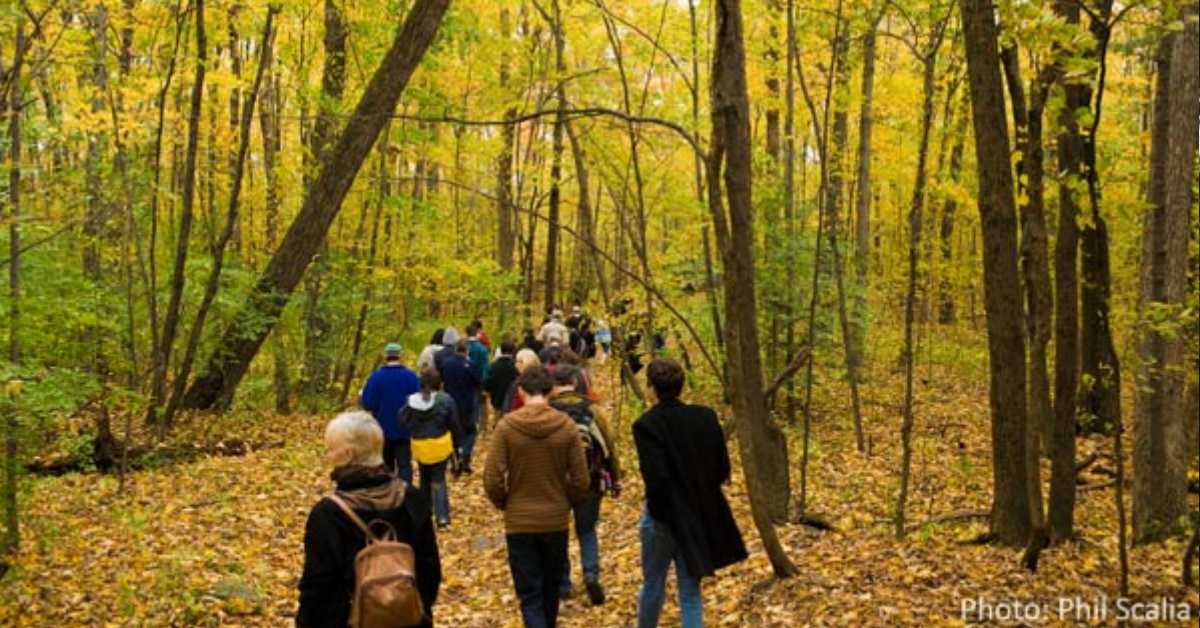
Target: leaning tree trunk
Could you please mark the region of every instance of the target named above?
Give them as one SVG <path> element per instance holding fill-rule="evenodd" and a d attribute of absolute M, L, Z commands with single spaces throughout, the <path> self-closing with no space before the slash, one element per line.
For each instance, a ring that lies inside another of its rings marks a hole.
<path fill-rule="evenodd" d="M 1000 65 L 998 36 L 992 0 L 961 0 L 962 16 L 972 108 L 979 187 L 979 203 L 984 243 L 984 288 L 987 317 L 990 381 L 989 394 L 992 428 L 994 495 L 991 516 L 991 532 L 1000 543 L 1017 546 L 1026 543 L 1031 531 L 1030 503 L 1027 491 L 1024 332 L 1020 281 L 1018 272 L 1017 221 Z"/>
<path fill-rule="evenodd" d="M 1191 191 L 1197 146 L 1198 95 L 1196 3 L 1191 3 L 1183 13 L 1188 19 L 1182 32 L 1165 36 L 1159 50 L 1151 151 L 1150 211 L 1145 223 L 1143 260 L 1143 317 L 1139 353 L 1141 363 L 1136 398 L 1134 464 L 1133 521 L 1135 542 L 1147 542 L 1162 539 L 1177 528 L 1187 511 L 1187 474 L 1190 443 L 1184 423 L 1197 420 L 1195 415 L 1186 415 L 1186 334 L 1178 326 L 1187 302 L 1189 215 L 1193 202 Z"/>
<path fill-rule="evenodd" d="M 717 6 L 715 46 L 711 79 L 712 141 L 708 160 L 709 206 L 724 264 L 726 335 L 731 379 L 728 383 L 736 417 L 736 427 L 753 519 L 776 575 L 784 578 L 798 573 L 780 543 L 771 519 L 771 502 L 788 496 L 787 483 L 780 486 L 767 481 L 773 477 L 771 466 L 787 466 L 786 441 L 771 420 L 763 387 L 763 375 L 758 337 L 753 256 L 753 224 L 749 106 L 747 94 L 740 0 L 721 0 Z M 723 207 L 721 188 L 723 183 L 729 211 Z"/>
<path fill-rule="evenodd" d="M 381 130 L 391 115 L 406 84 L 437 32 L 450 0 L 418 0 L 407 16 L 334 147 L 322 160 L 320 172 L 288 232 L 246 301 L 222 334 L 203 374 L 193 383 L 184 399 L 184 406 L 190 408 L 228 407 L 241 380 L 265 338 L 275 325 L 289 297 L 318 250 L 355 177 Z"/>

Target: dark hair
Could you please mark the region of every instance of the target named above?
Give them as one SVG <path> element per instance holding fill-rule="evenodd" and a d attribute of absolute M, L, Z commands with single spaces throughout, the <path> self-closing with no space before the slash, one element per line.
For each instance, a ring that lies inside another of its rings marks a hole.
<path fill-rule="evenodd" d="M 521 374 L 519 381 L 520 388 L 528 395 L 546 395 L 553 389 L 553 381 L 549 373 L 542 366 L 532 366 L 525 369 Z"/>
<path fill-rule="evenodd" d="M 516 349 L 516 344 L 514 340 L 511 336 L 506 336 L 501 340 L 500 347 L 500 351 L 501 355 L 511 355 L 515 353 Z"/>
<path fill-rule="evenodd" d="M 423 391 L 435 391 L 442 389 L 442 379 L 438 371 L 433 367 L 429 367 L 420 372 L 420 384 Z"/>
<path fill-rule="evenodd" d="M 439 345 L 443 344 L 444 334 L 444 329 L 438 327 L 433 333 L 429 344 Z"/>
<path fill-rule="evenodd" d="M 478 331 L 482 328 L 482 324 L 477 320 L 473 320 L 467 325 L 466 329 L 466 333 L 468 336 L 472 336 L 476 335 Z"/>
<path fill-rule="evenodd" d="M 481 331 L 484 327 L 484 325 L 480 319 L 473 319 L 470 325 L 477 331 Z"/>
<path fill-rule="evenodd" d="M 469 346 L 467 339 L 460 339 L 457 343 L 455 347 L 456 353 L 463 354 L 467 354 Z"/>
<path fill-rule="evenodd" d="M 583 362 L 582 358 L 575 352 L 570 349 L 562 349 L 556 357 L 556 364 L 577 366 L 582 366 Z"/>
<path fill-rule="evenodd" d="M 552 374 L 555 386 L 577 386 L 582 372 L 579 367 L 568 363 L 560 363 L 554 369 Z"/>
<path fill-rule="evenodd" d="M 678 398 L 682 390 L 685 377 L 684 372 L 676 361 L 664 358 L 655 358 L 647 368 L 647 379 L 660 401 L 665 400 L 670 400 Z"/>

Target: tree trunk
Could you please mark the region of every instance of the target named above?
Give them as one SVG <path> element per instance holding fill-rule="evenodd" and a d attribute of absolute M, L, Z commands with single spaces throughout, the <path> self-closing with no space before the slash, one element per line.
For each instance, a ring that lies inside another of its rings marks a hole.
<path fill-rule="evenodd" d="M 708 171 L 709 205 L 725 267 L 726 344 L 729 350 L 731 380 L 728 384 L 733 402 L 738 438 L 754 522 L 776 576 L 785 577 L 797 574 L 797 569 L 787 556 L 777 536 L 771 519 L 772 503 L 788 495 L 788 484 L 778 482 L 778 469 L 787 467 L 786 442 L 778 428 L 771 422 L 763 389 L 763 378 L 758 338 L 754 283 L 750 129 L 740 0 L 720 0 L 716 8 L 716 35 L 711 82 L 712 137 Z M 727 196 L 728 214 L 722 204 L 721 183 Z"/>
<path fill-rule="evenodd" d="M 942 40 L 939 34 L 937 42 L 923 60 L 923 101 L 920 136 L 913 193 L 909 214 L 908 284 L 905 302 L 905 320 L 903 357 L 905 373 L 905 385 L 903 415 L 901 429 L 902 457 L 895 523 L 896 538 L 903 538 L 906 530 L 905 516 L 912 455 L 911 438 L 914 421 L 913 409 L 914 397 L 914 346 L 913 331 L 919 269 L 920 247 L 923 230 L 923 216 L 929 147 L 934 113 L 936 54 Z M 858 446 L 862 452 L 861 434 Z"/>
<path fill-rule="evenodd" d="M 571 303 L 582 303 L 586 301 L 589 293 L 592 261 L 594 256 L 587 245 L 583 243 L 582 238 L 589 242 L 594 242 L 594 230 L 592 222 L 592 212 L 589 191 L 589 175 L 586 162 L 586 156 L 580 141 L 569 122 L 564 126 L 572 149 L 578 193 L 575 230 L 580 237 L 576 238 L 573 248 L 571 291 Z"/>
<path fill-rule="evenodd" d="M 9 266 L 9 324 L 8 361 L 19 367 L 22 358 L 20 341 L 21 253 L 20 236 L 21 200 L 20 196 L 22 140 L 21 134 L 24 93 L 20 80 L 20 73 L 26 46 L 23 17 L 18 17 L 16 26 L 13 65 L 7 72 L 0 68 L 0 77 L 11 82 L 9 103 L 0 98 L 0 114 L 7 113 L 9 118 L 9 218 L 9 248 L 11 252 Z M 18 458 L 18 418 L 14 390 L 8 392 L 10 397 L 4 405 L 5 457 L 4 515 L 6 530 L 2 553 L 7 556 L 18 548 L 20 542 L 18 496 L 19 463 Z"/>
<path fill-rule="evenodd" d="M 171 352 L 178 329 L 185 277 L 185 271 L 194 212 L 196 163 L 201 109 L 203 102 L 204 83 L 207 61 L 207 44 L 204 20 L 204 0 L 196 0 L 193 6 L 195 25 L 197 54 L 196 65 L 191 94 L 184 173 L 181 216 L 179 230 L 176 240 L 176 248 L 170 296 L 165 314 L 157 360 L 153 377 L 152 396 L 147 423 L 157 423 L 156 414 L 165 397 L 166 373 L 170 363 Z"/>
<path fill-rule="evenodd" d="M 235 391 L 266 336 L 276 324 L 284 306 L 319 247 L 358 171 L 383 127 L 393 111 L 403 89 L 435 35 L 449 0 L 418 0 L 409 13 L 332 150 L 322 160 L 321 169 L 297 216 L 246 302 L 223 333 L 203 375 L 193 383 L 183 401 L 186 408 L 228 407 Z"/>
<path fill-rule="evenodd" d="M 559 229 L 561 194 L 562 168 L 566 101 L 564 83 L 566 70 L 564 53 L 565 39 L 558 0 L 553 0 L 552 5 L 554 14 L 551 25 L 554 39 L 555 68 L 558 79 L 555 90 L 558 112 L 555 117 L 552 133 L 552 159 L 550 173 L 547 246 L 545 261 L 543 303 L 547 311 L 557 303 L 557 284 L 559 259 Z"/>
<path fill-rule="evenodd" d="M 947 194 L 943 200 L 939 229 L 940 254 L 943 268 L 939 283 L 939 296 L 938 323 L 945 325 L 953 325 L 957 320 L 957 315 L 955 299 L 956 283 L 948 274 L 953 262 L 953 246 L 954 232 L 958 209 L 957 195 Z M 961 180 L 965 142 L 967 132 L 966 125 L 970 117 L 965 111 L 957 115 L 958 119 L 953 132 L 955 139 L 950 151 L 948 167 L 948 181 L 956 184 Z"/>
<path fill-rule="evenodd" d="M 1150 211 L 1146 217 L 1142 266 L 1142 309 L 1135 422 L 1133 517 L 1135 542 L 1157 541 L 1177 530 L 1187 511 L 1187 476 L 1190 442 L 1184 422 L 1197 420 L 1184 414 L 1187 405 L 1186 334 L 1179 327 L 1187 301 L 1189 216 L 1193 201 L 1191 191 L 1197 142 L 1200 95 L 1198 91 L 1196 3 L 1190 3 L 1183 12 L 1186 27 L 1178 33 L 1165 35 L 1159 49 L 1151 150 Z"/>
<path fill-rule="evenodd" d="M 870 206 L 872 194 L 871 179 L 871 145 L 873 129 L 873 108 L 877 27 L 882 15 L 882 10 L 872 20 L 863 38 L 863 66 L 857 159 L 855 229 L 855 272 L 858 285 L 853 293 L 853 313 L 851 317 L 851 354 L 856 367 L 861 365 L 865 349 L 866 322 L 868 317 L 868 305 L 867 300 L 869 280 L 868 274 L 871 251 L 871 237 Z"/>
<path fill-rule="evenodd" d="M 95 320 L 106 320 L 101 251 L 100 243 L 106 239 L 108 204 L 101 172 L 102 162 L 108 150 L 108 137 L 101 125 L 95 125 L 87 132 L 87 153 L 85 162 L 87 197 L 83 230 L 84 237 L 82 265 L 85 277 L 92 287 L 91 303 Z M 107 64 L 109 19 L 106 6 L 99 5 L 87 19 L 91 32 L 91 112 L 98 117 L 104 115 L 109 89 Z M 83 331 L 80 341 L 91 355 L 87 365 L 97 377 L 105 378 L 108 370 L 106 352 L 103 347 L 103 335 L 98 324 L 89 324 Z"/>
<path fill-rule="evenodd" d="M 501 130 L 502 146 L 497 161 L 497 263 L 502 271 L 511 272 L 513 268 L 515 241 L 514 221 L 515 217 L 512 194 L 513 164 L 513 149 L 516 127 L 512 122 L 516 115 L 516 108 L 512 106 L 505 109 L 504 117 L 505 123 Z M 499 71 L 499 85 L 502 90 L 507 90 L 509 85 L 509 63 L 508 45 L 511 39 L 511 25 L 509 10 L 503 7 L 500 11 L 501 35 L 505 43 L 501 51 L 501 59 Z"/>
<path fill-rule="evenodd" d="M 263 164 L 266 191 L 265 236 L 267 249 L 273 249 L 277 243 L 281 200 L 277 162 L 281 149 L 280 107 L 279 96 L 279 74 L 273 71 L 271 76 L 264 84 L 262 92 L 259 118 L 263 149 Z M 273 379 L 276 413 L 287 415 L 291 412 L 290 394 L 291 388 L 288 359 L 281 335 L 281 330 L 277 328 L 272 335 Z M 273 45 L 273 41 L 264 45 Z"/>
<path fill-rule="evenodd" d="M 322 73 L 321 94 L 304 164 L 306 194 L 311 194 L 314 176 L 313 165 L 323 163 L 326 152 L 335 139 L 338 108 L 345 88 L 346 47 L 347 31 L 339 3 L 335 0 L 324 0 L 324 63 Z M 315 260 L 304 279 L 304 361 L 300 386 L 302 403 L 307 411 L 314 412 L 332 377 L 332 350 L 333 331 L 321 296 L 323 281 L 328 270 L 328 241 L 323 235 Z"/>
<path fill-rule="evenodd" d="M 1041 491 L 1040 463 L 1041 437 L 1049 431 L 1052 414 L 1046 351 L 1050 336 L 1052 298 L 1049 282 L 1047 232 L 1044 217 L 1042 123 L 1042 113 L 1045 97 L 1044 80 L 1037 80 L 1027 103 L 1024 83 L 1020 73 L 1018 49 L 1013 45 L 1004 48 L 1001 53 L 1006 81 L 1010 95 L 1017 150 L 1020 156 L 1017 162 L 1017 192 L 1021 226 L 1020 254 L 1025 290 L 1026 320 L 1029 348 L 1027 400 L 1026 453 L 1031 510 L 1031 524 L 1044 536 L 1044 507 Z"/>
<path fill-rule="evenodd" d="M 1017 220 L 998 48 L 998 36 L 992 0 L 960 0 L 973 115 L 979 188 L 979 204 L 984 242 L 984 289 L 987 315 L 992 433 L 994 493 L 991 517 L 991 532 L 1000 543 L 1017 546 L 1026 543 L 1031 531 L 1031 520 L 1026 461 L 1025 360 L 1021 289 L 1018 271 Z"/>

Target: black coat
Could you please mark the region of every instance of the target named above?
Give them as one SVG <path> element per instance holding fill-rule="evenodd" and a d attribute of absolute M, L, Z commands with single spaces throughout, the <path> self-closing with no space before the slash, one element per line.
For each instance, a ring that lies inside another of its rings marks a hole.
<path fill-rule="evenodd" d="M 356 555 L 366 544 L 364 533 L 339 507 L 326 497 L 313 506 L 307 521 L 304 540 L 305 554 L 303 573 L 298 585 L 300 602 L 295 625 L 303 627 L 341 628 L 348 625 L 354 582 L 353 563 Z M 428 503 L 413 486 L 408 485 L 400 506 L 384 510 L 364 509 L 352 504 L 355 511 L 366 523 L 380 518 L 392 524 L 399 540 L 413 546 L 418 590 L 427 613 L 431 615 L 441 580 L 441 570 L 436 537 Z M 337 480 L 338 493 L 352 498 L 356 492 L 378 490 L 384 485 L 395 480 L 386 474 L 359 473 Z"/>
<path fill-rule="evenodd" d="M 659 402 L 633 424 L 633 433 L 646 492 L 647 509 L 651 517 L 667 525 L 680 548 L 689 572 L 696 577 L 711 576 L 716 570 L 745 559 L 747 555 L 743 540 L 721 487 L 730 477 L 730 464 L 723 433 L 714 411 L 708 407 L 685 404 L 677 400 Z"/>
<path fill-rule="evenodd" d="M 516 381 L 518 374 L 513 356 L 502 355 L 492 362 L 489 368 L 488 374 L 483 383 L 484 390 L 488 393 L 493 408 L 502 413 L 505 409 L 504 404 L 512 383 Z"/>

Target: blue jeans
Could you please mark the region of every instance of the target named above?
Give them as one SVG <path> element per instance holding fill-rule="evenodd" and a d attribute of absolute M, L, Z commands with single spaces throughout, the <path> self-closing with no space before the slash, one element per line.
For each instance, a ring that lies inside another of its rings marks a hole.
<path fill-rule="evenodd" d="M 384 464 L 389 468 L 397 470 L 399 476 L 407 483 L 412 483 L 412 471 L 411 442 L 409 438 L 399 438 L 386 440 L 383 453 Z"/>
<path fill-rule="evenodd" d="M 445 478 L 446 468 L 449 460 L 432 465 L 419 464 L 420 480 L 419 491 L 431 504 L 438 523 L 448 523 L 450 519 L 450 508 L 448 496 L 448 490 Z"/>
<path fill-rule="evenodd" d="M 506 535 L 508 560 L 516 592 L 520 601 L 522 617 L 526 628 L 550 628 L 555 627 L 558 613 L 560 580 L 566 575 L 565 565 L 567 553 L 567 530 L 544 533 L 511 533 Z"/>
<path fill-rule="evenodd" d="M 598 536 L 596 528 L 600 512 L 601 495 L 592 493 L 586 501 L 573 507 L 576 536 L 578 541 L 580 557 L 584 581 L 598 581 L 600 568 L 599 563 L 599 553 Z M 570 559 L 568 551 L 563 578 L 559 593 L 566 593 L 570 588 Z"/>
<path fill-rule="evenodd" d="M 681 614 L 681 624 L 683 628 L 702 628 L 702 600 L 699 580 L 689 574 L 682 556 L 666 524 L 656 521 L 644 510 L 639 525 L 643 581 L 638 597 L 638 619 L 637 624 L 639 628 L 653 628 L 657 626 L 663 603 L 667 573 L 672 563 L 675 565 Z"/>

